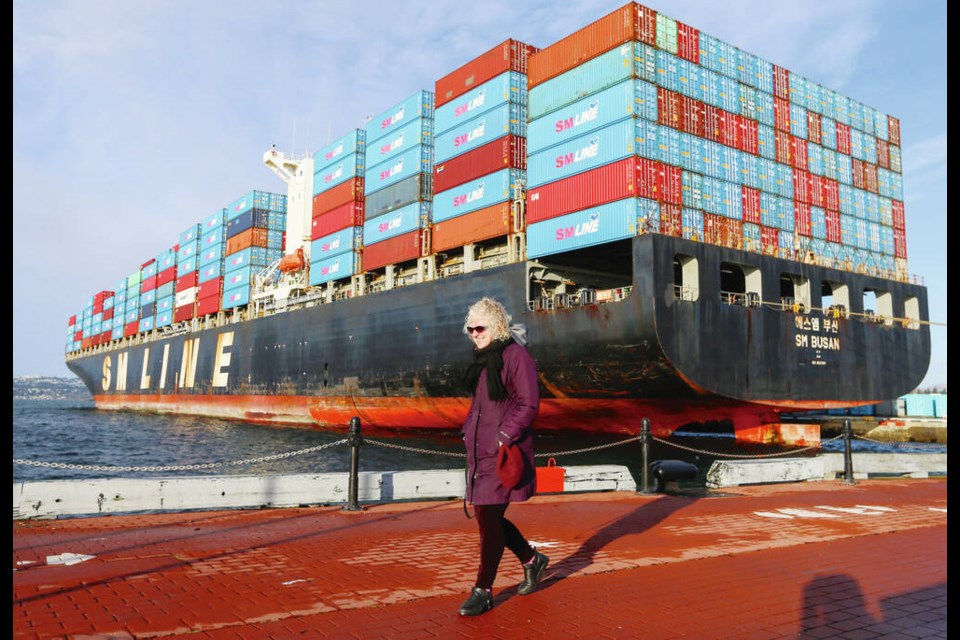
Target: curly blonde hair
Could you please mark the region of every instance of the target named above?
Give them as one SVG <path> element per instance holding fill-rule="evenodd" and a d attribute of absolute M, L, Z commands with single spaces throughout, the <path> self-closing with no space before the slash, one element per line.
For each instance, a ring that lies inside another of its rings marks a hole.
<path fill-rule="evenodd" d="M 467 326 L 484 325 L 493 340 L 504 340 L 510 337 L 510 322 L 512 317 L 507 311 L 503 304 L 496 300 L 488 297 L 484 297 L 470 306 L 466 315 L 463 327 L 463 333 L 469 336 Z"/>

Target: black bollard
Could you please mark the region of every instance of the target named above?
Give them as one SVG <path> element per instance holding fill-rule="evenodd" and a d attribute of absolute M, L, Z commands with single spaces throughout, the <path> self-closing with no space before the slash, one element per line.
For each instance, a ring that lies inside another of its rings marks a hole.
<path fill-rule="evenodd" d="M 641 434 L 642 456 L 642 463 L 641 488 L 639 493 L 644 494 L 650 494 L 649 487 L 649 462 L 650 452 L 649 452 L 651 436 L 650 431 L 650 422 L 649 418 L 642 418 Z"/>
<path fill-rule="evenodd" d="M 348 443 L 351 448 L 351 460 L 348 493 L 348 501 L 342 510 L 347 511 L 358 511 L 363 509 L 358 503 L 358 482 L 359 460 L 359 450 L 363 443 L 361 434 L 360 421 L 358 417 L 353 417 L 350 421 L 348 436 Z"/>
<path fill-rule="evenodd" d="M 852 429 L 850 419 L 845 419 L 843 428 L 844 446 L 844 484 L 855 484 L 853 476 L 852 449 Z"/>

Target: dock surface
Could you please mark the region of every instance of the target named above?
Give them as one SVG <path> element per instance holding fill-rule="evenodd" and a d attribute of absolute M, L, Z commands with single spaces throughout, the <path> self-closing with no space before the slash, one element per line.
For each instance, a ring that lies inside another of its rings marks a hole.
<path fill-rule="evenodd" d="M 883 478 L 853 482 L 825 481 L 737 487 L 719 492 L 656 494 L 613 492 L 539 495 L 527 503 L 512 505 L 506 514 L 551 560 L 539 589 L 526 597 L 516 594 L 523 570 L 507 550 L 494 587 L 494 608 L 480 617 L 462 617 L 456 612 L 473 584 L 479 552 L 476 522 L 465 517 L 462 500 L 365 504 L 361 511 L 345 511 L 339 506 L 110 516 L 13 522 L 13 638 L 119 639 L 136 638 L 275 639 L 564 638 L 724 639 L 831 638 L 947 638 L 947 479 Z"/>

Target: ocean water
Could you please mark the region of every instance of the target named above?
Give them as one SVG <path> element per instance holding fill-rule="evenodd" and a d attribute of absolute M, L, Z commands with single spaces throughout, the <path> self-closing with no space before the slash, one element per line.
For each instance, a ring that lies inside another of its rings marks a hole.
<path fill-rule="evenodd" d="M 13 482 L 102 478 L 290 474 L 350 471 L 351 449 L 344 442 L 348 428 L 325 430 L 270 426 L 207 418 L 97 410 L 91 400 L 15 400 L 13 404 Z M 359 471 L 458 469 L 464 467 L 464 447 L 457 433 L 364 431 L 361 423 L 361 432 L 367 442 L 360 448 Z M 643 453 L 639 439 L 626 435 L 535 432 L 537 466 L 545 466 L 552 456 L 558 466 L 617 464 L 628 466 L 638 484 L 642 481 Z M 730 434 L 691 434 L 651 442 L 648 460 L 681 460 L 697 465 L 698 478 L 680 483 L 680 488 L 703 486 L 711 462 L 722 458 L 815 455 L 818 449 L 803 450 L 767 445 L 736 443 Z M 853 440 L 854 451 L 905 451 L 904 447 Z M 843 451 L 842 440 L 825 443 L 823 451 Z M 917 447 L 909 451 L 946 451 L 943 448 Z M 18 459 L 40 464 L 20 464 Z"/>

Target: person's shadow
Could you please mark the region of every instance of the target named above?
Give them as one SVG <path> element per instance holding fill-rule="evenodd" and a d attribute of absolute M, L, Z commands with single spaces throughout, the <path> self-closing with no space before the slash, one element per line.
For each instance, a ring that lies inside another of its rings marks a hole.
<path fill-rule="evenodd" d="M 832 574 L 817 577 L 806 584 L 804 591 L 803 617 L 797 637 L 808 640 L 821 639 L 844 630 L 852 636 L 858 633 L 867 634 L 871 637 L 895 637 L 907 629 L 915 631 L 926 627 L 932 634 L 925 637 L 946 637 L 946 584 L 938 585 L 919 591 L 903 594 L 885 599 L 880 603 L 884 616 L 880 619 L 875 618 L 867 609 L 859 583 L 847 574 Z M 913 634 L 909 637 L 922 637 Z"/>
<path fill-rule="evenodd" d="M 681 509 L 688 506 L 699 498 L 695 497 L 668 495 L 660 495 L 655 499 L 645 503 L 604 526 L 582 543 L 578 550 L 556 564 L 549 564 L 538 590 L 548 589 L 557 581 L 567 577 L 591 565 L 597 553 L 613 541 L 627 535 L 640 535 L 654 527 Z"/>

